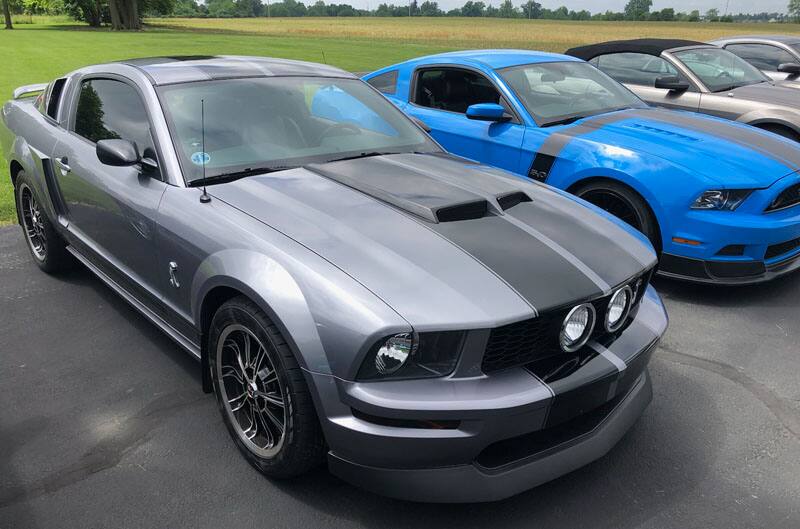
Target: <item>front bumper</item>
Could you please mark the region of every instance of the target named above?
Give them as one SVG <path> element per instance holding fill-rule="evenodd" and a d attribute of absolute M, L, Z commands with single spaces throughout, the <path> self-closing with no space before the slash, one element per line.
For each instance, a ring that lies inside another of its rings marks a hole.
<path fill-rule="evenodd" d="M 680 219 L 680 229 L 673 229 L 664 233 L 663 250 L 659 265 L 659 273 L 664 276 L 691 281 L 724 284 L 746 284 L 767 281 L 800 268 L 800 205 L 765 214 L 763 208 L 767 202 L 763 200 L 745 210 L 743 206 L 733 212 L 711 211 L 689 211 Z M 696 241 L 692 244 L 676 242 L 672 238 Z"/>
<path fill-rule="evenodd" d="M 646 365 L 667 325 L 666 313 L 655 291 L 649 287 L 630 326 L 612 344 L 591 343 L 580 366 L 549 378 L 535 367 L 514 368 L 478 377 L 356 383 L 310 372 L 329 449 L 330 471 L 349 482 L 392 497 L 426 502 L 470 502 L 499 500 L 538 485 L 588 463 L 608 452 L 636 420 L 653 397 Z"/>

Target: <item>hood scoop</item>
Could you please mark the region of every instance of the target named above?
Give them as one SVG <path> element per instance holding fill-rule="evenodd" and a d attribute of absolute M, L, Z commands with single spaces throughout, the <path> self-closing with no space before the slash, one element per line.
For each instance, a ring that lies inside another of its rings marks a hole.
<path fill-rule="evenodd" d="M 407 167 L 387 160 L 390 156 L 363 158 L 323 164 L 314 164 L 306 166 L 307 170 L 351 188 L 433 223 L 451 222 L 481 218 L 490 214 L 490 209 L 496 210 L 485 197 L 436 177 L 434 173 L 412 170 Z"/>

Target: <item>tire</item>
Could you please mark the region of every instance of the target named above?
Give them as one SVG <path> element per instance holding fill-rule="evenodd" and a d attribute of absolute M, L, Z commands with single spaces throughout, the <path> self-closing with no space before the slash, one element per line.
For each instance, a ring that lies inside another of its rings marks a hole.
<path fill-rule="evenodd" d="M 53 274 L 72 267 L 73 261 L 68 251 L 64 240 L 52 224 L 46 213 L 42 210 L 40 201 L 33 190 L 33 186 L 23 170 L 17 173 L 15 191 L 15 200 L 28 248 L 35 262 L 45 273 Z"/>
<path fill-rule="evenodd" d="M 214 315 L 209 332 L 209 366 L 211 378 L 218 405 L 229 433 L 248 462 L 266 476 L 273 478 L 292 478 L 303 474 L 324 462 L 325 444 L 310 392 L 298 363 L 278 329 L 258 306 L 245 297 L 236 297 L 222 305 Z M 284 429 L 278 428 L 281 421 Z"/>
<path fill-rule="evenodd" d="M 762 129 L 792 140 L 800 142 L 800 135 L 796 132 L 784 126 L 772 124 L 766 124 L 758 127 Z"/>
<path fill-rule="evenodd" d="M 625 185 L 609 180 L 598 180 L 581 186 L 573 191 L 575 195 L 616 216 L 647 236 L 656 250 L 660 253 L 661 245 L 660 232 L 657 221 L 645 200 L 637 193 Z"/>

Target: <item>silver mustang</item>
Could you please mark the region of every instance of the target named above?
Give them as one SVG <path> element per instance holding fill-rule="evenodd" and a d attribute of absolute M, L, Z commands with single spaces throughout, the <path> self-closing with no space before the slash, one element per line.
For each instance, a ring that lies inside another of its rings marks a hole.
<path fill-rule="evenodd" d="M 794 35 L 756 35 L 728 37 L 710 42 L 740 57 L 762 71 L 775 81 L 788 81 L 800 86 L 800 36 Z"/>
<path fill-rule="evenodd" d="M 698 112 L 733 120 L 759 127 L 800 142 L 800 86 L 788 81 L 774 82 L 757 68 L 730 52 L 713 45 L 694 41 L 662 39 L 634 39 L 608 42 L 573 48 L 565 53 L 588 61 L 630 89 L 648 103 L 668 108 Z"/>
<path fill-rule="evenodd" d="M 203 389 L 215 392 L 225 425 L 246 459 L 266 475 L 278 478 L 296 476 L 327 459 L 330 470 L 348 481 L 388 495 L 422 501 L 486 501 L 507 497 L 588 463 L 606 453 L 634 423 L 652 398 L 647 363 L 667 324 L 666 311 L 648 282 L 657 258 L 644 236 L 597 209 L 551 188 L 444 153 L 418 126 L 357 77 L 332 67 L 290 61 L 236 57 L 195 57 L 133 60 L 84 68 L 43 86 L 24 87 L 3 107 L 0 140 L 13 180 L 19 219 L 35 262 L 48 273 L 69 265 L 70 253 L 201 362 Z"/>

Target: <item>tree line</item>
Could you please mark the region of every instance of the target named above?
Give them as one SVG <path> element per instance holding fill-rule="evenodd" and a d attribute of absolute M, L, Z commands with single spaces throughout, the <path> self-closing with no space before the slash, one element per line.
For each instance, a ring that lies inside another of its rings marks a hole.
<path fill-rule="evenodd" d="M 426 0 L 421 3 L 411 0 L 406 4 L 381 3 L 371 10 L 356 8 L 349 4 L 326 3 L 322 0 L 308 5 L 296 0 L 282 0 L 278 2 L 267 0 L 206 0 L 202 3 L 195 0 L 0 0 L 3 4 L 7 28 L 11 29 L 11 13 L 44 14 L 66 14 L 93 27 L 107 25 L 114 29 L 140 29 L 144 17 L 216 17 L 220 18 L 253 17 L 356 17 L 364 16 L 393 17 L 421 16 L 430 17 L 481 17 L 568 20 L 721 22 L 800 21 L 800 0 L 789 0 L 788 13 L 728 14 L 721 15 L 717 9 L 710 9 L 703 14 L 698 10 L 679 12 L 672 8 L 652 10 L 652 0 L 629 0 L 622 12 L 609 11 L 593 13 L 586 10 L 575 11 L 563 6 L 556 9 L 545 8 L 534 0 L 527 0 L 524 4 L 516 5 L 510 0 L 504 0 L 497 5 L 479 0 L 467 0 L 462 6 L 444 11 L 436 1 Z"/>

